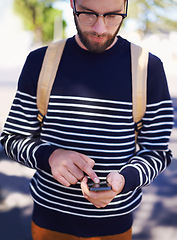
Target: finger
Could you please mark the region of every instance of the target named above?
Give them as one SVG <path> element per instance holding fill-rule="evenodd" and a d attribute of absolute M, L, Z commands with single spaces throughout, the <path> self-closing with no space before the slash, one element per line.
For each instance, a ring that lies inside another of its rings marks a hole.
<path fill-rule="evenodd" d="M 66 168 L 62 168 L 62 169 L 59 170 L 61 171 L 53 171 L 53 176 L 57 181 L 66 186 L 70 186 L 71 184 L 75 184 L 79 181 L 78 180 L 70 171 L 65 169 Z"/>
<path fill-rule="evenodd" d="M 100 193 L 93 192 L 89 190 L 88 183 L 87 185 L 88 179 L 86 175 L 81 182 L 81 187 L 83 194 L 83 196 L 94 204 L 95 199 L 97 202 L 97 198 L 99 198 L 98 196 Z"/>
<path fill-rule="evenodd" d="M 108 183 L 112 186 L 112 190 L 115 192 L 120 193 L 122 190 L 124 186 L 125 182 L 125 180 L 123 176 L 116 171 L 113 171 L 115 172 L 111 172 L 108 176 L 107 179 Z"/>
<path fill-rule="evenodd" d="M 63 176 L 59 176 L 57 179 L 55 178 L 58 182 L 67 187 L 69 187 L 71 185 Z"/>
<path fill-rule="evenodd" d="M 83 191 L 88 191 L 89 189 L 88 188 L 88 184 L 87 186 L 88 179 L 86 175 L 82 180 L 81 183 L 81 187 Z"/>
<path fill-rule="evenodd" d="M 78 180 L 82 180 L 84 176 L 84 175 L 83 171 L 79 168 L 77 168 L 79 167 L 73 164 L 69 169 L 68 171 Z"/>
<path fill-rule="evenodd" d="M 97 183 L 101 182 L 100 181 L 97 175 L 89 164 L 84 160 L 87 158 L 82 159 L 84 158 L 81 159 L 84 161 L 77 161 L 75 164 L 87 175 L 91 178 L 93 182 Z"/>
<path fill-rule="evenodd" d="M 86 176 L 82 179 L 81 184 L 81 189 L 84 197 L 87 198 L 88 198 L 88 193 L 89 191 L 87 183 L 88 182 L 88 178 Z"/>
<path fill-rule="evenodd" d="M 64 175 L 61 176 L 64 177 L 66 180 L 67 181 L 71 184 L 70 185 L 72 184 L 73 185 L 77 183 L 78 181 L 78 180 L 73 174 L 73 172 L 67 171 L 66 171 Z"/>
<path fill-rule="evenodd" d="M 82 159 L 87 163 L 88 163 L 88 164 L 92 169 L 94 167 L 95 163 L 95 161 L 87 156 L 83 154 L 79 154 Z"/>

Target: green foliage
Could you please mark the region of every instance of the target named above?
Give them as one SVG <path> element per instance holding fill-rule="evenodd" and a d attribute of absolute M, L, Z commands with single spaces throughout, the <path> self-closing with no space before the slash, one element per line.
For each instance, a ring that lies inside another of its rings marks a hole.
<path fill-rule="evenodd" d="M 39 41 L 46 42 L 50 41 L 53 39 L 54 27 L 54 21 L 56 17 L 62 14 L 62 11 L 57 10 L 52 7 L 52 2 L 54 2 L 55 1 L 47 0 L 14 0 L 14 9 L 17 14 L 21 16 L 25 29 L 28 30 L 33 31 L 35 36 L 35 41 Z M 63 22 L 63 26 L 65 29 L 66 24 L 67 23 Z"/>
<path fill-rule="evenodd" d="M 177 22 L 172 17 L 166 13 L 169 13 L 170 7 L 173 11 L 173 16 L 175 8 L 177 12 L 177 0 L 129 0 L 129 6 L 128 19 L 134 19 L 138 25 L 138 30 L 144 33 L 161 32 L 168 32 L 172 30 L 177 30 Z M 53 36 L 54 26 L 54 19 L 58 16 L 62 14 L 61 11 L 57 10 L 52 7 L 52 3 L 60 0 L 14 0 L 14 6 L 15 12 L 19 14 L 22 18 L 25 28 L 25 29 L 33 31 L 35 34 L 35 40 L 38 41 L 40 40 L 46 42 L 52 40 Z M 63 30 L 66 26 L 66 22 L 63 21 Z"/>
<path fill-rule="evenodd" d="M 130 0 L 129 9 L 129 18 L 133 18 L 134 19 L 138 22 L 139 28 L 142 32 L 146 33 L 151 32 L 168 32 L 171 30 L 176 30 L 176 21 L 170 17 L 169 13 L 171 12 L 170 9 L 173 9 L 173 16 L 175 7 L 177 12 L 177 0 Z"/>

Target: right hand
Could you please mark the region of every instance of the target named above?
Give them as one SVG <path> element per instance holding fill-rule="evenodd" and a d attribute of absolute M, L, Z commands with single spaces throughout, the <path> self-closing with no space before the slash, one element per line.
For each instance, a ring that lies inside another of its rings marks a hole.
<path fill-rule="evenodd" d="M 49 158 L 49 166 L 50 164 L 52 174 L 55 179 L 63 185 L 68 187 L 72 184 L 77 184 L 78 180 L 82 180 L 85 174 L 86 174 L 91 178 L 93 182 L 98 183 L 99 183 L 99 179 L 93 169 L 92 169 L 95 163 L 94 160 L 83 154 L 73 151 L 61 149 L 58 149 L 53 152 Z"/>

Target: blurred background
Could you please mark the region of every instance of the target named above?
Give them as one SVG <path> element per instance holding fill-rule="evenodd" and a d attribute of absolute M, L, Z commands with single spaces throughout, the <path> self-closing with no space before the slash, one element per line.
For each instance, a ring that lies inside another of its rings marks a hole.
<path fill-rule="evenodd" d="M 129 8 L 128 17 L 125 21 L 124 25 L 119 34 L 135 43 L 145 47 L 151 52 L 161 58 L 164 65 L 172 98 L 175 111 L 175 123 L 169 147 L 173 150 L 174 160 L 167 170 L 163 173 L 148 187 L 144 188 L 144 197 L 141 205 L 135 212 L 135 218 L 133 232 L 133 240 L 168 240 L 177 240 L 177 13 L 177 0 L 129 0 Z M 17 83 L 20 72 L 27 56 L 30 51 L 47 44 L 51 41 L 73 36 L 76 32 L 73 20 L 72 11 L 68 0 L 62 1 L 38 0 L 0 0 L 0 133 L 1 133 L 16 91 Z M 32 208 L 32 201 L 29 195 L 29 183 L 34 171 L 8 159 L 5 155 L 0 144 L 0 239 L 5 240 L 31 240 L 30 228 Z"/>

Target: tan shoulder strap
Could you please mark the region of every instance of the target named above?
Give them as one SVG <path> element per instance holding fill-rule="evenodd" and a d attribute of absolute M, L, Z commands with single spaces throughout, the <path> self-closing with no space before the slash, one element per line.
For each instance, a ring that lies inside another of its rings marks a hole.
<path fill-rule="evenodd" d="M 48 47 L 46 51 L 41 70 L 38 81 L 37 94 L 37 105 L 39 112 L 37 119 L 42 123 L 43 119 L 47 112 L 50 95 L 53 84 L 57 71 L 61 58 L 66 41 L 66 39 L 53 43 L 51 43 Z"/>
<path fill-rule="evenodd" d="M 132 43 L 131 42 L 131 47 L 132 75 L 132 92 L 133 112 L 133 119 L 137 126 L 137 131 L 142 127 L 142 123 L 140 122 L 145 113 L 146 109 L 147 95 L 147 70 L 149 54 L 146 50 Z"/>

